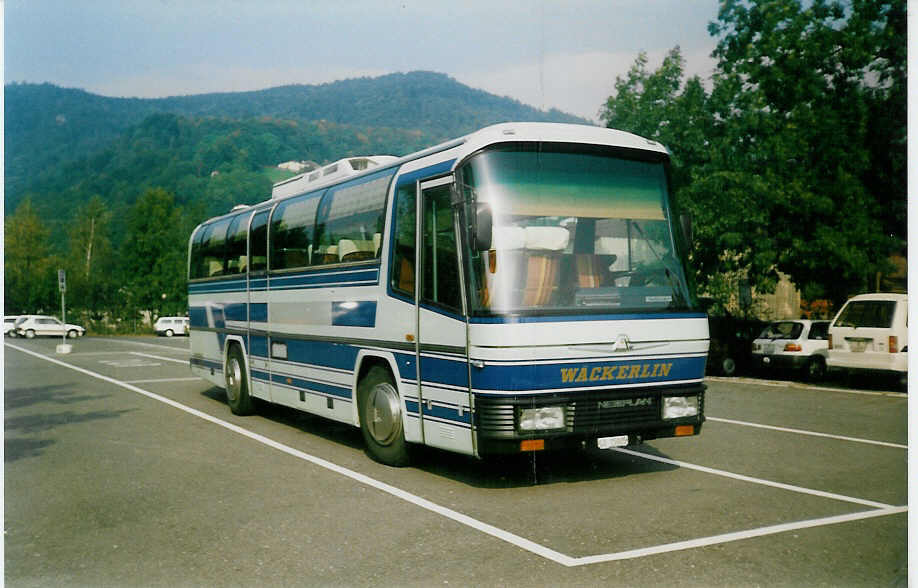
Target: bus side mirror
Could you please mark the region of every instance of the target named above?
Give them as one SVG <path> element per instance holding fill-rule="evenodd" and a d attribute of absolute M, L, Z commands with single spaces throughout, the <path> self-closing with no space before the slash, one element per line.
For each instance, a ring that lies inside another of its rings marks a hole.
<path fill-rule="evenodd" d="M 682 214 L 680 217 L 680 221 L 683 234 L 684 238 L 685 238 L 687 247 L 691 250 L 693 239 L 693 223 L 692 218 L 690 214 Z"/>
<path fill-rule="evenodd" d="M 475 203 L 476 211 L 474 232 L 475 242 L 475 250 L 480 251 L 490 250 L 492 243 L 492 234 L 493 220 L 491 208 L 488 203 Z"/>

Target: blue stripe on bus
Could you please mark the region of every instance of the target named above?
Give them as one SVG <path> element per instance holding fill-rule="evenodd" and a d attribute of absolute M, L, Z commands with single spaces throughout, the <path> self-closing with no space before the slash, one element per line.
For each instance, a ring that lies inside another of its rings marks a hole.
<path fill-rule="evenodd" d="M 350 400 L 351 398 L 351 389 L 339 386 L 316 382 L 287 375 L 272 373 L 269 380 L 273 383 L 330 396 Z"/>
<path fill-rule="evenodd" d="M 708 318 L 705 313 L 686 312 L 688 313 L 644 313 L 622 314 L 578 315 L 532 316 L 503 316 L 481 317 L 470 317 L 469 322 L 473 324 L 506 324 L 529 323 L 560 322 L 612 321 L 633 320 L 667 319 L 687 319 Z"/>
<path fill-rule="evenodd" d="M 251 335 L 249 341 L 249 353 L 253 356 L 261 358 L 268 358 L 268 337 L 264 336 L 259 336 Z"/>
<path fill-rule="evenodd" d="M 247 282 L 244 276 L 240 279 L 224 280 L 189 284 L 188 290 L 190 294 L 196 294 L 218 292 L 224 292 L 245 291 Z"/>
<path fill-rule="evenodd" d="M 281 277 L 271 277 L 268 290 L 299 289 L 340 286 L 373 285 L 378 284 L 379 274 L 379 267 L 374 267 L 369 269 L 360 270 L 299 274 Z"/>
<path fill-rule="evenodd" d="M 449 422 L 457 426 L 471 427 L 471 413 L 466 409 L 463 410 L 463 414 L 460 416 L 457 409 L 459 405 L 447 406 L 443 406 L 435 403 L 429 408 L 425 406 L 423 414 L 425 418 L 431 418 Z M 419 403 L 415 400 L 405 399 L 406 411 L 410 416 L 419 416 L 420 412 L 420 408 Z"/>
<path fill-rule="evenodd" d="M 268 307 L 267 303 L 252 303 L 249 307 L 249 320 L 253 322 L 267 322 L 268 318 Z"/>
<path fill-rule="evenodd" d="M 225 303 L 223 306 L 225 320 L 230 321 L 247 321 L 248 317 L 248 303 Z"/>
<path fill-rule="evenodd" d="M 447 173 L 451 170 L 456 159 L 451 159 L 434 165 L 400 175 L 397 179 L 396 184 L 396 189 L 406 184 L 413 184 L 419 180 Z"/>
<path fill-rule="evenodd" d="M 375 327 L 377 303 L 373 301 L 348 302 L 332 302 L 332 326 Z"/>
<path fill-rule="evenodd" d="M 199 328 L 206 327 L 206 311 L 205 307 L 199 306 L 191 306 L 189 309 L 189 323 L 191 328 Z"/>
<path fill-rule="evenodd" d="M 317 270 L 313 269 L 299 273 L 252 280 L 248 288 L 253 291 L 340 286 L 365 285 L 374 285 L 378 283 L 379 275 L 379 268 L 377 264 L 370 267 L 349 269 L 338 268 Z M 217 293 L 247 292 L 246 279 L 240 280 L 219 281 L 189 284 L 188 291 L 189 295 Z"/>
<path fill-rule="evenodd" d="M 622 385 L 659 383 L 702 379 L 707 358 L 703 357 L 658 358 L 642 360 L 633 360 L 523 365 L 487 365 L 483 368 L 472 370 L 472 387 L 477 391 L 494 391 L 521 392 L 546 389 L 559 390 L 571 388 L 598 387 L 608 388 Z"/>
<path fill-rule="evenodd" d="M 254 322 L 267 322 L 268 308 L 267 303 L 225 303 L 225 304 L 211 304 L 211 315 L 214 320 L 212 325 L 208 324 L 206 306 L 189 306 L 189 321 L 191 327 L 204 328 L 225 328 L 225 320 L 244 322 L 248 320 Z"/>
<path fill-rule="evenodd" d="M 287 361 L 295 363 L 306 364 L 352 371 L 356 363 L 356 359 L 359 349 L 348 344 L 290 339 L 286 340 L 282 338 L 274 337 L 271 342 L 285 343 L 287 347 Z"/>

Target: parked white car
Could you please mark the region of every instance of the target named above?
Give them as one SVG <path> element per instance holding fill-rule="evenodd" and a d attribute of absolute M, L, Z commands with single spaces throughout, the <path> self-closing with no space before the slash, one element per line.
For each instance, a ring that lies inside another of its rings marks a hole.
<path fill-rule="evenodd" d="M 872 370 L 896 373 L 904 377 L 908 368 L 908 332 L 907 313 L 908 299 L 906 294 L 878 293 L 858 295 L 848 300 L 835 317 L 829 329 L 829 367 L 853 370 Z"/>
<path fill-rule="evenodd" d="M 829 321 L 814 321 L 802 319 L 777 321 L 772 323 L 753 341 L 752 356 L 756 367 L 763 370 L 789 370 L 802 372 L 808 380 L 818 380 L 824 377 L 826 372 L 828 349 L 828 333 Z"/>
<path fill-rule="evenodd" d="M 176 335 L 187 335 L 189 331 L 189 319 L 186 317 L 161 317 L 154 323 L 154 329 L 157 335 L 169 337 Z"/>
<path fill-rule="evenodd" d="M 4 316 L 3 320 L 4 336 L 8 336 L 15 337 L 16 335 L 15 327 L 15 323 L 19 316 Z"/>
<path fill-rule="evenodd" d="M 16 336 L 31 338 L 38 336 L 61 336 L 65 335 L 70 338 L 76 338 L 85 334 L 85 329 L 81 326 L 73 324 L 65 324 L 55 317 L 40 315 L 25 315 L 19 317 L 15 323 Z"/>

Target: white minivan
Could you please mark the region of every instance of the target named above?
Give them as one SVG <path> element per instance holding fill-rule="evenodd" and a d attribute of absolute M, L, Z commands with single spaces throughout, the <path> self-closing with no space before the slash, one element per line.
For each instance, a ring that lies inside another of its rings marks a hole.
<path fill-rule="evenodd" d="M 897 373 L 904 376 L 908 368 L 908 352 L 907 294 L 876 293 L 858 295 L 848 300 L 835 317 L 829 329 L 828 367 L 856 370 L 873 370 Z"/>
<path fill-rule="evenodd" d="M 174 335 L 188 335 L 189 318 L 185 317 L 161 317 L 154 323 L 154 329 L 157 335 L 171 337 Z"/>

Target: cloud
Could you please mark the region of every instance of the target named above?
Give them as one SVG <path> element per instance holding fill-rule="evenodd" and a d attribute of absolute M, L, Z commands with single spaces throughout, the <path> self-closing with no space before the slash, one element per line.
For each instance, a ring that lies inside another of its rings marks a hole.
<path fill-rule="evenodd" d="M 546 56 L 542 61 L 525 63 L 484 71 L 473 71 L 454 74 L 457 80 L 468 85 L 499 95 L 511 97 L 541 109 L 555 108 L 598 122 L 598 113 L 608 97 L 614 92 L 615 77 L 626 75 L 637 56 L 637 52 L 607 52 L 595 51 L 575 54 L 561 54 Z M 715 64 L 709 55 L 713 47 L 682 53 L 686 61 L 686 76 L 698 75 L 704 79 L 709 77 Z M 669 49 L 648 50 L 648 69 L 654 69 L 659 66 Z"/>
<path fill-rule="evenodd" d="M 107 96 L 148 98 L 218 92 L 236 92 L 256 90 L 291 84 L 320 84 L 343 79 L 369 76 L 374 77 L 387 74 L 392 71 L 379 69 L 357 69 L 342 67 L 308 66 L 298 67 L 262 67 L 195 65 L 185 65 L 157 71 L 150 71 L 129 76 L 120 77 L 85 89 Z"/>

